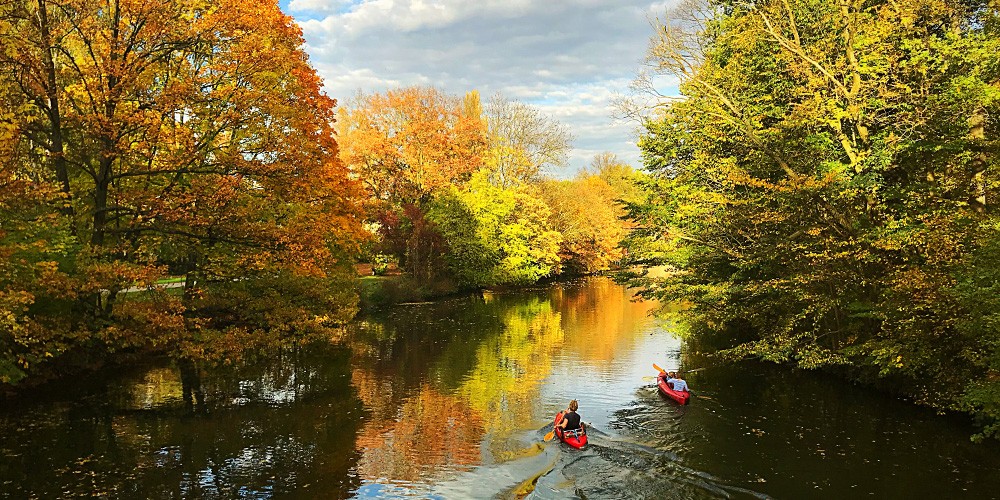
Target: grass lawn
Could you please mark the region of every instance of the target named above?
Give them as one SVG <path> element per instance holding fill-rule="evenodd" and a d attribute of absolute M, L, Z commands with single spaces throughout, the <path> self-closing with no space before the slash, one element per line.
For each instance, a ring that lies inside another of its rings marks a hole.
<path fill-rule="evenodd" d="M 177 283 L 184 282 L 187 278 L 183 276 L 178 276 L 176 277 L 171 277 L 157 280 L 156 284 L 164 284 Z"/>

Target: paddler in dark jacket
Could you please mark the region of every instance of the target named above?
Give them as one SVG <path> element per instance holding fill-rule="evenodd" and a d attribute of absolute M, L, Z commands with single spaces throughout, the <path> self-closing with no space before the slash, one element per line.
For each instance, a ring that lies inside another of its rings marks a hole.
<path fill-rule="evenodd" d="M 555 427 L 560 428 L 566 431 L 570 431 L 583 428 L 580 415 L 576 411 L 578 408 L 578 404 L 577 400 L 571 400 L 567 411 L 563 413 L 562 419 L 560 421 Z"/>

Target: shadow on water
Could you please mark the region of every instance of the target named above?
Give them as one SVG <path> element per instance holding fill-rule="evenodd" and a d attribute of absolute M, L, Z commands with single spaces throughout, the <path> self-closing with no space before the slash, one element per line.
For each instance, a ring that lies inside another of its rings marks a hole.
<path fill-rule="evenodd" d="M 696 470 L 708 470 L 730 484 L 782 498 L 854 498 L 862 496 L 880 498 L 944 498 L 953 497 L 1000 498 L 1000 477 L 988 471 L 1000 464 L 997 443 L 974 445 L 968 441 L 972 428 L 960 418 L 939 415 L 880 394 L 858 390 L 836 378 L 808 372 L 791 371 L 773 365 L 752 363 L 707 369 L 688 378 L 697 390 L 690 406 L 681 407 L 671 403 L 650 386 L 637 389 L 635 402 L 616 411 L 613 426 L 622 436 L 658 450 L 672 451 L 682 458 L 683 465 Z"/>
<path fill-rule="evenodd" d="M 86 392 L 69 397 L 50 396 L 37 400 L 23 399 L 0 413 L 0 498 L 255 498 L 309 496 L 310 490 L 342 498 L 360 484 L 350 472 L 359 458 L 353 451 L 354 435 L 365 412 L 346 381 L 346 350 L 327 344 L 302 353 L 287 353 L 251 364 L 203 373 L 192 366 L 154 363 L 120 375 L 114 383 L 98 380 L 74 389 Z"/>

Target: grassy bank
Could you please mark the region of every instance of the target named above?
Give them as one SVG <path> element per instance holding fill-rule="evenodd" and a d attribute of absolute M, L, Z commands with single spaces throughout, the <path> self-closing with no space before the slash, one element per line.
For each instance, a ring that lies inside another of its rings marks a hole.
<path fill-rule="evenodd" d="M 362 312 L 382 309 L 393 305 L 412 302 L 422 302 L 469 291 L 455 286 L 452 282 L 443 280 L 431 281 L 419 281 L 408 274 L 382 276 L 367 276 L 359 277 L 357 281 L 357 291 L 359 298 L 359 306 Z"/>

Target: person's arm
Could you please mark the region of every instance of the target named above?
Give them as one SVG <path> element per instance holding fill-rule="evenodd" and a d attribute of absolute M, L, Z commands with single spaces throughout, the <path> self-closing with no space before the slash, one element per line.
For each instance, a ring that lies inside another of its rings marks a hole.
<path fill-rule="evenodd" d="M 554 426 L 557 428 L 565 428 L 567 424 L 567 420 L 565 416 L 561 416 L 560 421 Z"/>

